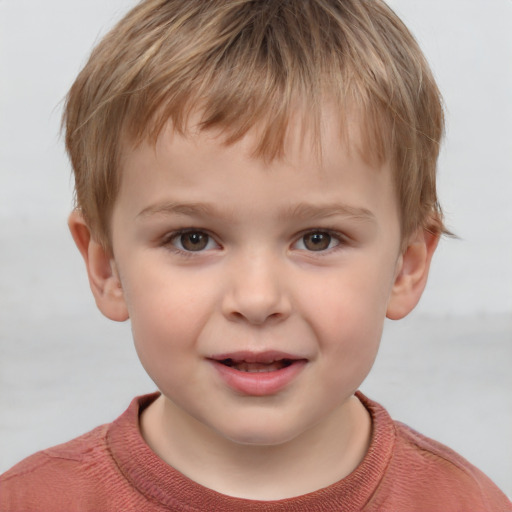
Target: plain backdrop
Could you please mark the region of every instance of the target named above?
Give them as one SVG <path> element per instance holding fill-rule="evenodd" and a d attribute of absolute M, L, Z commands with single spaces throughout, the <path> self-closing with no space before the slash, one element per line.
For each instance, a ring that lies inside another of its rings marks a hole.
<path fill-rule="evenodd" d="M 512 0 L 393 0 L 389 2 L 420 41 L 444 95 L 447 114 L 447 134 L 439 165 L 439 190 L 448 225 L 461 239 L 442 241 L 435 258 L 428 288 L 417 311 L 407 320 L 387 326 L 381 353 L 364 390 L 387 406 L 395 417 L 455 448 L 490 475 L 511 496 L 512 490 L 512 283 Z M 130 340 L 129 325 L 110 324 L 95 310 L 83 266 L 67 232 L 66 217 L 73 204 L 70 169 L 59 133 L 62 100 L 95 43 L 134 2 L 130 0 L 0 0 L 0 472 L 34 450 L 74 437 L 101 422 L 110 421 L 126 407 L 131 397 L 154 388 L 138 365 Z"/>

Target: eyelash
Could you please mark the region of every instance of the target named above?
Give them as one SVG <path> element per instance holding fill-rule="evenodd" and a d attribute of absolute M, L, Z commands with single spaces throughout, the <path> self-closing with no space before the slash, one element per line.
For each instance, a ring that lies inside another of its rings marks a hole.
<path fill-rule="evenodd" d="M 293 246 L 302 241 L 307 235 L 320 234 L 325 234 L 331 237 L 329 245 L 333 239 L 337 242 L 335 246 L 317 251 L 304 249 L 299 250 L 318 256 L 325 256 L 349 245 L 350 240 L 348 236 L 334 229 L 328 228 L 313 228 L 302 232 L 299 234 L 292 245 Z M 181 249 L 172 243 L 184 235 L 196 233 L 205 235 L 209 238 L 209 242 L 213 240 L 219 247 L 221 247 L 207 230 L 198 228 L 184 228 L 172 232 L 165 236 L 161 242 L 161 246 L 165 247 L 182 256 L 191 257 L 206 251 L 204 249 L 196 251 Z"/>
<path fill-rule="evenodd" d="M 162 241 L 161 246 L 162 246 L 182 256 L 189 257 L 193 257 L 196 253 L 198 254 L 204 252 L 204 250 L 197 251 L 193 251 L 179 248 L 174 245 L 173 242 L 180 239 L 183 235 L 196 233 L 205 235 L 211 240 L 215 240 L 213 236 L 209 234 L 207 230 L 198 228 L 184 228 L 172 232 L 165 236 Z"/>
<path fill-rule="evenodd" d="M 346 248 L 349 244 L 349 238 L 344 234 L 334 229 L 326 228 L 315 228 L 313 229 L 309 229 L 301 233 L 297 238 L 293 245 L 295 245 L 304 239 L 307 235 L 320 234 L 324 234 L 330 237 L 329 245 L 333 240 L 336 241 L 336 245 L 332 247 L 317 251 L 304 249 L 301 249 L 309 254 L 317 256 L 326 256 L 343 248 Z"/>

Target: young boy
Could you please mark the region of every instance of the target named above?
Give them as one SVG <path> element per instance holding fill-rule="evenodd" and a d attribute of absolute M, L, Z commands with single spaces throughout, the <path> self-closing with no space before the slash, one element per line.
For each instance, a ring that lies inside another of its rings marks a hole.
<path fill-rule="evenodd" d="M 382 1 L 371 0 L 143 0 L 99 44 L 69 93 L 65 114 L 66 142 L 75 174 L 77 207 L 68 220 L 71 232 L 86 264 L 92 291 L 101 313 L 118 322 L 130 319 L 139 358 L 161 393 L 137 398 L 120 418 L 75 440 L 31 456 L 0 477 L 0 511 L 56 510 L 381 511 L 512 511 L 512 505 L 486 476 L 447 448 L 390 419 L 385 410 L 357 391 L 375 360 L 385 318 L 402 319 L 416 306 L 425 286 L 431 259 L 444 226 L 436 195 L 435 169 L 444 123 L 439 93 L 425 60 L 410 33 Z"/>

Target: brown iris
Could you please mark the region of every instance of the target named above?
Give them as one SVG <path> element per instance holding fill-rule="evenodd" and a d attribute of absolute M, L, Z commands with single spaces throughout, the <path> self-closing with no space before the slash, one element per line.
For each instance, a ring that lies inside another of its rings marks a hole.
<path fill-rule="evenodd" d="M 188 232 L 180 235 L 180 241 L 184 249 L 188 251 L 200 251 L 204 249 L 207 245 L 210 237 L 206 234 L 201 232 Z"/>
<path fill-rule="evenodd" d="M 320 251 L 324 250 L 328 248 L 331 242 L 332 238 L 330 234 L 325 232 L 313 232 L 303 236 L 303 241 L 304 245 L 308 250 L 313 251 Z"/>

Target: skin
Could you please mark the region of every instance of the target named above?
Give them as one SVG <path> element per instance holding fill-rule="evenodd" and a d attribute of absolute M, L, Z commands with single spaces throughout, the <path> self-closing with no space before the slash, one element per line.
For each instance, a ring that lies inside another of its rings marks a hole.
<path fill-rule="evenodd" d="M 122 183 L 112 214 L 112 252 L 99 245 L 78 212 L 71 213 L 69 226 L 86 263 L 92 290 L 102 313 L 118 322 L 130 318 L 139 359 L 163 394 L 141 416 L 141 431 L 149 446 L 165 461 L 200 484 L 228 495 L 261 500 L 280 499 L 303 494 L 332 484 L 352 472 L 362 460 L 370 443 L 371 419 L 354 394 L 370 370 L 377 353 L 385 317 L 400 319 L 414 308 L 424 288 L 437 238 L 420 229 L 411 236 L 402 253 L 397 202 L 390 166 L 373 167 L 356 151 L 357 139 L 351 138 L 351 152 L 340 143 L 335 122 L 326 116 L 322 141 L 322 159 L 307 145 L 291 136 L 284 157 L 268 163 L 251 155 L 257 133 L 251 133 L 233 145 L 225 146 L 219 133 L 191 130 L 185 137 L 164 129 L 155 145 L 127 146 L 122 164 Z M 296 376 L 279 391 L 261 396 L 243 394 L 226 384 L 210 358 L 242 350 L 254 353 L 277 349 L 306 362 Z"/>

